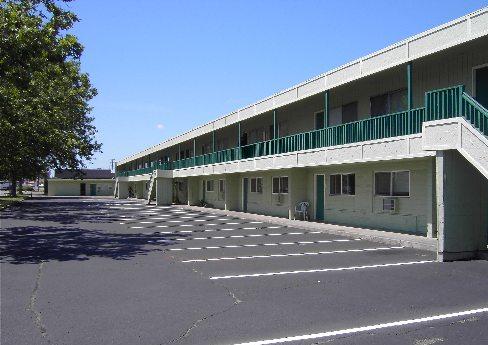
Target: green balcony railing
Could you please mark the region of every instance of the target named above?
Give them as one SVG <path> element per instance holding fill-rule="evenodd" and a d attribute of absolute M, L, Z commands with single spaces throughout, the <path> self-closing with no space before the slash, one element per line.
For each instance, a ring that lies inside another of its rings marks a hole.
<path fill-rule="evenodd" d="M 461 105 L 462 109 L 462 113 L 465 118 L 484 135 L 488 137 L 488 111 L 480 104 L 469 95 L 463 92 Z"/>
<path fill-rule="evenodd" d="M 176 161 L 159 164 L 154 164 L 150 167 L 131 171 L 120 172 L 117 176 L 130 176 L 149 173 L 156 169 L 169 170 L 252 158 L 276 154 L 334 146 L 419 133 L 422 131 L 422 122 L 463 116 L 484 135 L 488 135 L 488 111 L 464 91 L 463 85 L 448 88 L 425 92 L 425 107 L 418 108 L 329 127 L 322 129 L 296 134 L 229 149 Z"/>

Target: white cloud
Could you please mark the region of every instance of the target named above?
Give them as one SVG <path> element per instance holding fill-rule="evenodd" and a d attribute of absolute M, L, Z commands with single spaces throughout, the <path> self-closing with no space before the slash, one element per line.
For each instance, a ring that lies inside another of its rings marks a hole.
<path fill-rule="evenodd" d="M 162 124 L 158 124 L 157 123 L 156 128 L 161 130 L 164 129 L 164 125 Z"/>

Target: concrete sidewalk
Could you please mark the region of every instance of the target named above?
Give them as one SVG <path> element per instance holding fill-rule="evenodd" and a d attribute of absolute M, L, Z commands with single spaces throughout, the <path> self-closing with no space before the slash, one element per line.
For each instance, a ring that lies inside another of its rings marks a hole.
<path fill-rule="evenodd" d="M 437 252 L 437 238 L 429 238 L 422 236 L 390 232 L 386 231 L 331 224 L 324 223 L 310 222 L 299 220 L 291 220 L 284 218 L 254 214 L 235 211 L 227 211 L 219 209 L 194 206 L 177 205 L 184 209 L 211 212 L 218 214 L 238 217 L 240 218 L 271 223 L 286 226 L 304 229 L 321 231 L 328 233 L 352 238 L 358 236 L 364 239 L 391 245 L 401 245 L 407 247 Z"/>

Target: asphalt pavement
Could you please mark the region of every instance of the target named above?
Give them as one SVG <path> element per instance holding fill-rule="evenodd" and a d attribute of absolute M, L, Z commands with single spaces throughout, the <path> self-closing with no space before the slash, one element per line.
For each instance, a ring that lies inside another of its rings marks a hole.
<path fill-rule="evenodd" d="M 344 237 L 320 231 L 286 226 L 205 211 L 188 210 L 178 206 L 145 205 L 142 201 L 83 198 L 35 198 L 1 213 L 1 344 L 266 344 L 468 344 L 488 343 L 488 263 L 484 261 L 435 263 L 435 253 L 371 241 L 358 237 Z"/>

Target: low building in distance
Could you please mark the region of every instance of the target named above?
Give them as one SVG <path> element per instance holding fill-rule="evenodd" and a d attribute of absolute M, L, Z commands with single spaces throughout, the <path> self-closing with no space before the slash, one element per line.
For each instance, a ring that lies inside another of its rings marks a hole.
<path fill-rule="evenodd" d="M 114 173 L 107 169 L 82 169 L 81 171 L 61 170 L 57 170 L 53 178 L 48 179 L 48 196 L 108 196 L 113 194 L 115 180 L 114 179 Z"/>

